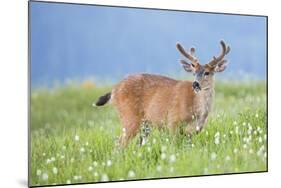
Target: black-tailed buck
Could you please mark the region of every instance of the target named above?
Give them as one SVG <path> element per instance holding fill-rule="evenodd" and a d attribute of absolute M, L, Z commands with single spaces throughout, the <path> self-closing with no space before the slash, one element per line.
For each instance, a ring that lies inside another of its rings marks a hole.
<path fill-rule="evenodd" d="M 230 49 L 223 41 L 220 42 L 222 49 L 221 53 L 218 57 L 214 57 L 209 63 L 202 65 L 195 56 L 195 50 L 193 47 L 187 52 L 179 43 L 175 44 L 180 53 L 190 61 L 190 64 L 184 60 L 179 60 L 183 67 L 188 72 L 192 72 L 195 77 L 194 81 L 182 81 L 159 75 L 145 74 L 138 74 L 129 76 L 113 87 L 112 91 L 99 98 L 95 105 L 100 106 L 105 104 L 110 100 L 116 107 L 120 116 L 122 126 L 122 134 L 120 138 L 120 144 L 124 146 L 127 145 L 128 141 L 136 135 L 140 129 L 142 121 L 146 121 L 151 122 L 152 125 L 165 126 L 174 132 L 179 124 L 184 122 L 186 126 L 185 130 L 187 134 L 192 135 L 192 134 L 200 131 L 206 123 L 208 115 L 210 111 L 214 94 L 214 73 L 224 71 L 226 67 L 225 55 L 229 53 Z"/>

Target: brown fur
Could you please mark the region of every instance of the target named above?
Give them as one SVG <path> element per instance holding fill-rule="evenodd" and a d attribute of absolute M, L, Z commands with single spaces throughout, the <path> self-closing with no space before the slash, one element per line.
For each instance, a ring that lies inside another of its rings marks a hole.
<path fill-rule="evenodd" d="M 147 74 L 138 74 L 127 77 L 113 88 L 112 92 L 105 95 L 100 98 L 97 104 L 104 105 L 109 99 L 109 95 L 111 101 L 116 107 L 118 111 L 123 128 L 122 129 L 122 134 L 120 138 L 120 144 L 123 146 L 127 145 L 128 141 L 136 135 L 140 128 L 142 121 L 147 121 L 159 127 L 166 126 L 174 133 L 177 129 L 177 125 L 183 122 L 186 126 L 185 130 L 186 134 L 190 135 L 201 130 L 206 123 L 209 112 L 211 109 L 212 101 L 214 94 L 214 73 L 224 71 L 226 67 L 226 60 L 224 60 L 225 55 L 229 53 L 230 49 L 223 41 L 221 41 L 222 51 L 218 57 L 214 57 L 212 61 L 207 64 L 201 65 L 195 55 L 195 48 L 191 48 L 189 53 L 178 43 L 175 45 L 181 54 L 187 58 L 191 63 L 191 64 L 183 60 L 180 61 L 184 69 L 188 72 L 192 72 L 195 76 L 194 82 L 188 81 L 181 81 L 170 78 L 164 76 Z"/>
<path fill-rule="evenodd" d="M 204 101 L 203 103 L 204 96 L 202 96 L 205 92 L 201 94 L 195 94 L 192 88 L 192 82 L 188 81 L 179 81 L 166 77 L 157 75 L 145 74 L 138 74 L 127 77 L 112 89 L 112 98 L 111 100 L 118 110 L 123 128 L 123 133 L 120 140 L 122 146 L 127 144 L 129 140 L 135 136 L 139 130 L 142 121 L 148 121 L 160 127 L 166 125 L 174 132 L 178 123 L 183 122 L 188 124 L 199 119 L 204 119 L 200 121 L 205 122 L 208 112 L 204 112 L 203 106 L 202 110 L 200 103 L 204 106 Z M 192 135 L 196 130 L 196 126 L 194 123 L 185 130 Z M 200 126 L 199 130 L 201 130 L 203 125 Z"/>

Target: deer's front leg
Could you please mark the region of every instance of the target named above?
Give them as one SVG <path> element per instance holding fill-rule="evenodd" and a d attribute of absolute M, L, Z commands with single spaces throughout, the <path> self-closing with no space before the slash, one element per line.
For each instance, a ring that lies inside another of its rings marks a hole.
<path fill-rule="evenodd" d="M 192 123 L 191 123 L 187 126 L 185 131 L 187 135 L 191 136 L 200 132 L 203 128 L 207 120 L 207 118 L 205 117 L 201 117 L 203 118 L 199 118 L 192 121 Z"/>

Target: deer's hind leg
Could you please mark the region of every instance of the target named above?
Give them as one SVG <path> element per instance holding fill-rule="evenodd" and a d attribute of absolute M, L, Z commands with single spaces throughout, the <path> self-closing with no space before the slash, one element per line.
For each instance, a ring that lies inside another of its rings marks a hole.
<path fill-rule="evenodd" d="M 150 129 L 149 122 L 145 120 L 142 120 L 141 125 L 140 141 L 140 146 L 145 145 L 145 143 L 146 143 L 151 130 Z"/>
<path fill-rule="evenodd" d="M 127 146 L 127 145 L 132 138 L 134 138 L 140 129 L 141 121 L 141 115 L 139 114 L 135 111 L 131 109 L 126 109 L 126 112 L 124 109 L 120 114 L 121 121 L 122 125 L 122 129 L 121 134 L 119 141 L 120 146 L 123 147 Z"/>

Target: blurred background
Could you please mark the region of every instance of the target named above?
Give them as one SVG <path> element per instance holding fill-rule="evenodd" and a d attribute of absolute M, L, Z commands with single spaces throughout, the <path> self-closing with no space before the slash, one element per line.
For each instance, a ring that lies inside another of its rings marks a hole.
<path fill-rule="evenodd" d="M 217 56 L 221 49 L 219 42 L 222 38 L 231 47 L 231 51 L 227 56 L 229 64 L 225 72 L 217 75 L 219 80 L 266 80 L 266 23 L 266 17 L 256 16 L 247 16 L 203 13 L 172 11 L 96 6 L 34 2 L 30 2 L 31 70 L 31 79 L 32 87 L 52 86 L 56 84 L 63 85 L 69 82 L 76 82 L 93 81 L 96 85 L 112 84 L 130 74 L 145 72 L 170 76 L 177 78 L 184 78 L 188 75 L 181 67 L 178 61 L 182 57 L 175 47 L 176 42 L 180 42 L 186 48 L 195 47 L 197 56 L 201 63 L 207 63 L 213 56 Z"/>

